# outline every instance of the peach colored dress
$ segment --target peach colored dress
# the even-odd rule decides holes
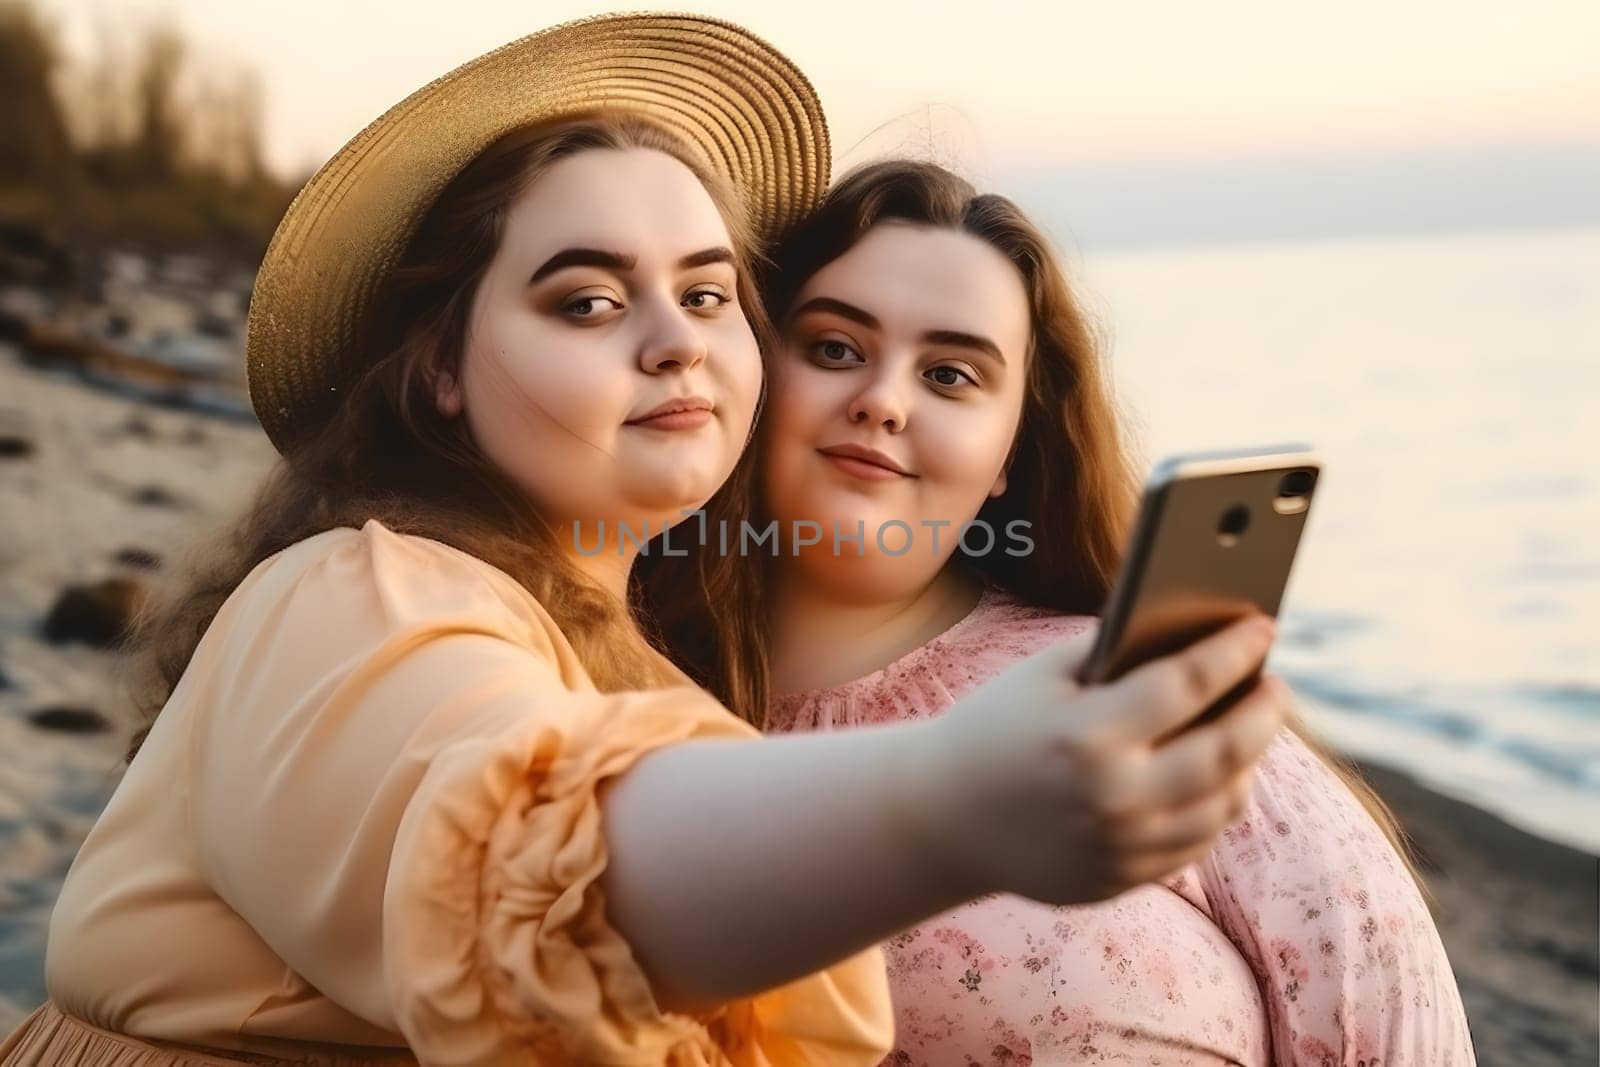
[[[990,894],[906,930],[886,944],[896,1019],[896,1046],[885,1065],[1157,1064],[1328,1067],[1461,1067],[1475,1062],[1465,1013],[1448,959],[1424,900],[1386,839],[1342,781],[1293,734],[1284,730],[1258,764],[1249,805],[1206,859],[1165,880],[1089,906],[1054,907],[1009,894]],[[972,613],[946,633],[882,670],[844,686],[780,696],[769,713],[768,732],[841,728],[938,714],[986,679],[1055,640],[1090,627],[1093,618],[1056,615],[990,588]]]
[[[607,863],[598,800],[606,783],[654,748],[694,737],[761,735],[685,679],[682,688],[598,693],[545,609],[509,576],[460,551],[371,522],[311,536],[258,565],[224,604],[148,739],[75,858],[52,916],[45,966],[49,1000],[0,1046],[2,1065],[153,1067],[197,1063],[651,1064],[876,1064],[892,1045],[892,1014],[882,950],[876,947],[783,987],[693,1016],[662,1012],[628,946],[606,919],[598,878]]]

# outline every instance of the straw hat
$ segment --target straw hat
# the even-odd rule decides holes
[[[320,168],[292,202],[275,233],[257,275],[247,325],[246,360],[250,395],[258,419],[280,453],[321,416],[360,368],[351,349],[357,323],[442,188],[488,145],[516,127],[600,108],[641,112],[682,136],[742,196],[759,234],[771,237],[813,207],[827,186],[831,159],[827,127],[815,92],[803,73],[770,45],[734,24],[692,14],[615,14],[575,20],[514,41],[453,70],[413,93],[363,130]]]

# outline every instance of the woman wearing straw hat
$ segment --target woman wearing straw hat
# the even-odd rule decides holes
[[[880,940],[996,884],[1057,904],[1104,898],[1174,869],[1205,851],[1243,799],[1243,772],[1276,732],[1284,708],[1263,688],[1214,724],[1154,745],[1260,665],[1269,630],[1245,624],[1096,691],[1076,691],[1065,651],[1049,649],[976,692],[940,719],[845,735],[765,739],[654,651],[628,608],[637,539],[709,501],[738,506],[768,327],[749,285],[753,250],[813,205],[827,181],[827,132],[808,82],[770,47],[730,24],[687,15],[584,19],[514,42],[428,84],[367,128],[315,175],[285,215],[258,275],[246,346],[253,405],[284,459],[210,566],[141,630],[156,715],[70,871],[52,918],[45,974],[51,998],[0,1046],[0,1064],[390,1063],[869,1064],[893,1047],[893,1019]],[[953,846],[996,824],[1027,845],[975,856]],[[952,723],[983,724],[976,747]]]

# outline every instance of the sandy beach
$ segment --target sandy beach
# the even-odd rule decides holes
[[[0,753],[0,1033],[8,1031],[43,997],[42,960],[48,911],[67,866],[116,781],[132,722],[117,681],[115,652],[45,637],[46,623],[66,587],[116,578],[155,584],[181,567],[183,550],[240,508],[276,456],[257,426],[217,412],[161,406],[85,382],[82,375],[30,364],[20,343],[0,342]],[[1600,859],[1532,836],[1478,809],[1432,792],[1399,772],[1368,765],[1367,773],[1417,842],[1437,904],[1437,919],[1466,1002],[1481,1064],[1588,1065],[1600,1060],[1600,986],[1597,982]]]

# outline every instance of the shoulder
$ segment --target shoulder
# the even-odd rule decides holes
[[[531,593],[504,572],[466,552],[426,537],[397,532],[376,519],[368,519],[360,528],[336,527],[296,542],[258,565],[235,592],[241,608],[262,612],[314,612],[326,619],[360,620],[380,630],[392,632],[434,626],[457,630],[485,632],[527,645],[547,647],[555,626],[547,611]]]

